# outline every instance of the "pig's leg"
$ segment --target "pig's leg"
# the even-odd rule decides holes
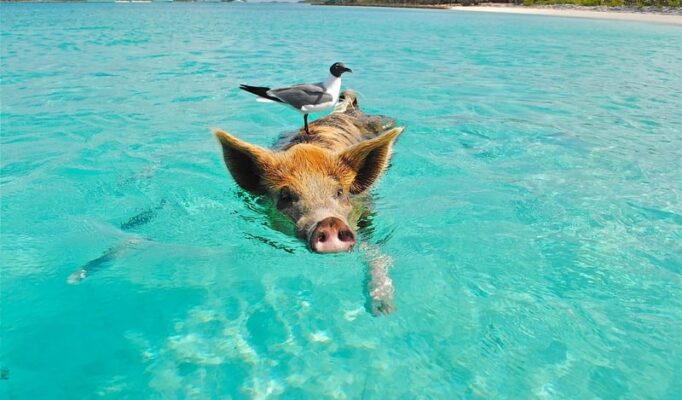
[[[392,281],[388,275],[388,270],[392,264],[392,260],[390,256],[381,253],[378,247],[374,245],[363,244],[360,248],[364,257],[368,264],[368,279],[367,288],[368,292],[369,308],[372,314],[376,316],[383,314],[390,314],[394,309],[393,297],[394,291]]]
[[[72,284],[78,284],[91,274],[99,270],[104,268],[110,264],[124,252],[129,249],[143,242],[144,240],[137,238],[129,238],[115,246],[110,248],[99,257],[90,261],[71,273],[67,279],[67,283]]]
[[[133,247],[147,240],[135,237],[131,237],[112,247],[107,250],[99,257],[90,261],[71,273],[67,279],[67,283],[74,284],[79,283],[91,274],[109,265],[124,252],[130,248]],[[167,201],[163,198],[160,203],[155,207],[142,212],[130,218],[126,222],[121,224],[120,228],[125,231],[141,227],[151,222],[157,216],[157,212],[165,207]]]

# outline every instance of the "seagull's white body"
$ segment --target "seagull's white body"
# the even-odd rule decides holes
[[[257,96],[257,101],[264,102],[272,102],[281,103],[303,114],[304,114],[304,127],[306,132],[308,132],[308,114],[321,112],[329,109],[335,106],[339,99],[341,87],[341,75],[345,72],[352,72],[352,70],[341,63],[337,62],[331,66],[329,70],[330,74],[325,81],[312,84],[301,84],[292,86],[273,89],[269,87],[250,86],[243,84],[239,88]]]
[[[290,105],[286,104],[291,108],[304,114],[321,112],[335,106],[338,102],[341,86],[341,77],[336,77],[331,74],[330,73],[326,80],[320,84],[324,89],[324,91],[332,96],[332,101],[318,104],[306,105],[300,108],[300,109]],[[276,103],[275,101],[261,97],[256,97],[256,101],[264,103]]]
[[[332,96],[332,101],[313,105],[307,105],[302,107],[298,111],[304,114],[311,113],[315,113],[324,111],[336,105],[338,101],[340,93],[341,85],[341,77],[336,77],[330,74],[326,80],[322,84],[326,94],[327,93]]]

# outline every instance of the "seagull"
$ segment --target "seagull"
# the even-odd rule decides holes
[[[265,102],[277,102],[291,107],[304,114],[304,125],[306,133],[309,134],[308,125],[308,114],[323,111],[332,107],[338,102],[341,85],[341,75],[346,72],[352,72],[351,68],[347,68],[343,63],[336,62],[329,69],[330,73],[326,80],[322,82],[310,84],[301,84],[287,87],[272,89],[268,87],[260,87],[241,84],[239,88],[258,96],[258,101]]]

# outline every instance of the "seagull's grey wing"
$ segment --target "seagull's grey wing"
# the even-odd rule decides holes
[[[306,105],[311,105],[331,102],[333,99],[332,94],[326,93],[322,85],[314,84],[303,84],[289,87],[269,90],[268,95],[278,98],[284,102],[298,109]]]

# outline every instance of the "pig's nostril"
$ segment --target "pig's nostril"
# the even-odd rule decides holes
[[[310,236],[308,244],[311,250],[318,253],[332,253],[344,251],[350,251],[356,244],[355,234],[351,228],[341,219],[334,217],[328,217],[318,222],[315,226]]]
[[[354,236],[352,232],[349,230],[342,230],[338,232],[338,239],[344,242],[352,241],[354,240]]]

